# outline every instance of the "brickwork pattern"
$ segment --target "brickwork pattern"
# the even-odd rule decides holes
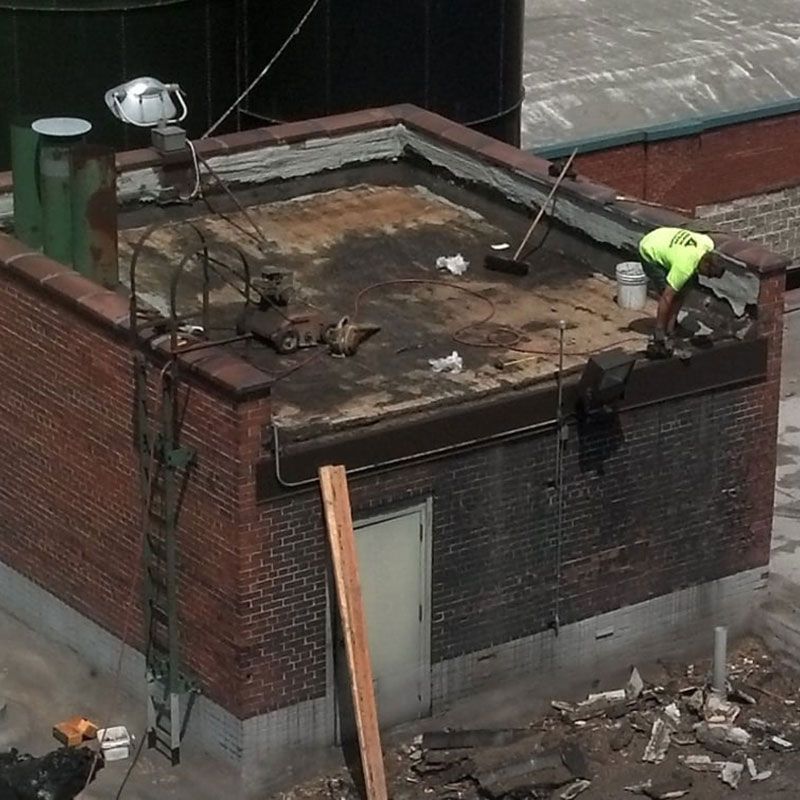
[[[687,136],[632,143],[579,155],[576,161],[577,170],[587,177],[613,187],[622,193],[692,211],[697,205],[706,205],[773,192],[800,185],[800,113],[739,123]]]
[[[727,202],[696,207],[696,216],[716,228],[736,235],[742,239],[758,242],[772,250],[789,256],[795,265],[800,262],[800,185],[771,193],[754,195]]]
[[[545,630],[554,619],[556,594],[560,596],[560,620],[565,624],[768,563],[771,512],[768,463],[774,455],[774,429],[777,407],[764,386],[719,391],[624,413],[618,425],[572,428],[566,458],[561,581],[557,581],[556,493],[553,487],[553,433],[462,454],[440,462],[351,480],[353,514],[365,516],[433,497],[432,660],[437,663]],[[248,713],[261,713],[323,695],[326,688],[325,664],[326,620],[325,537],[318,494],[312,490],[270,502],[250,524],[251,584],[258,587],[247,600],[253,620]]]
[[[133,369],[129,348],[68,311],[47,303],[10,279],[0,281],[0,550],[0,559],[47,589],[115,635],[142,647],[140,576],[141,515],[137,456],[133,443]],[[187,665],[200,679],[207,695],[235,709],[238,557],[236,481],[243,468],[236,450],[241,428],[237,410],[195,387],[181,392],[184,408],[183,443],[198,450],[198,459],[185,495],[180,520],[180,559],[179,582],[183,647]],[[125,617],[133,577],[137,580],[133,613]],[[150,402],[156,408],[155,367]]]

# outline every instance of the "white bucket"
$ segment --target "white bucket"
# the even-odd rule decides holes
[[[110,762],[129,758],[133,742],[133,738],[124,726],[116,726],[105,729],[101,729],[97,731],[97,737],[101,744],[101,748],[105,761]]]
[[[632,310],[640,310],[645,307],[647,298],[647,277],[642,266],[639,262],[625,262],[617,265],[616,269],[617,291],[617,303],[622,308]]]

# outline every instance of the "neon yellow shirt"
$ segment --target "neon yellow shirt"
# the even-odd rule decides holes
[[[646,260],[663,268],[667,273],[666,282],[676,292],[680,291],[695,273],[703,256],[715,248],[714,241],[708,236],[679,228],[661,227],[642,237],[639,246],[640,255]]]

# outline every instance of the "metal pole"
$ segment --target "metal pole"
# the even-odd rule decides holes
[[[712,678],[712,688],[714,692],[724,696],[726,693],[726,670],[727,648],[727,628],[723,626],[717,626],[714,630],[714,652]]]
[[[554,620],[556,636],[560,631],[560,595],[563,519],[563,415],[562,411],[563,389],[564,335],[565,335],[566,323],[562,319],[559,323],[559,357],[557,379],[556,439],[557,439],[556,455],[557,511],[556,529],[557,537],[555,606]]]
[[[17,238],[32,248],[40,248],[42,244],[42,213],[39,194],[38,175],[38,152],[40,136],[30,127],[33,119],[12,123],[10,130],[14,212],[14,231]]]

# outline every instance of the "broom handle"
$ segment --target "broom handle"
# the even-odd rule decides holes
[[[573,151],[553,186],[547,198],[540,208],[529,229],[523,241],[520,245],[515,254],[513,260],[518,260],[545,211],[546,207],[555,194],[578,152],[576,147]]]

